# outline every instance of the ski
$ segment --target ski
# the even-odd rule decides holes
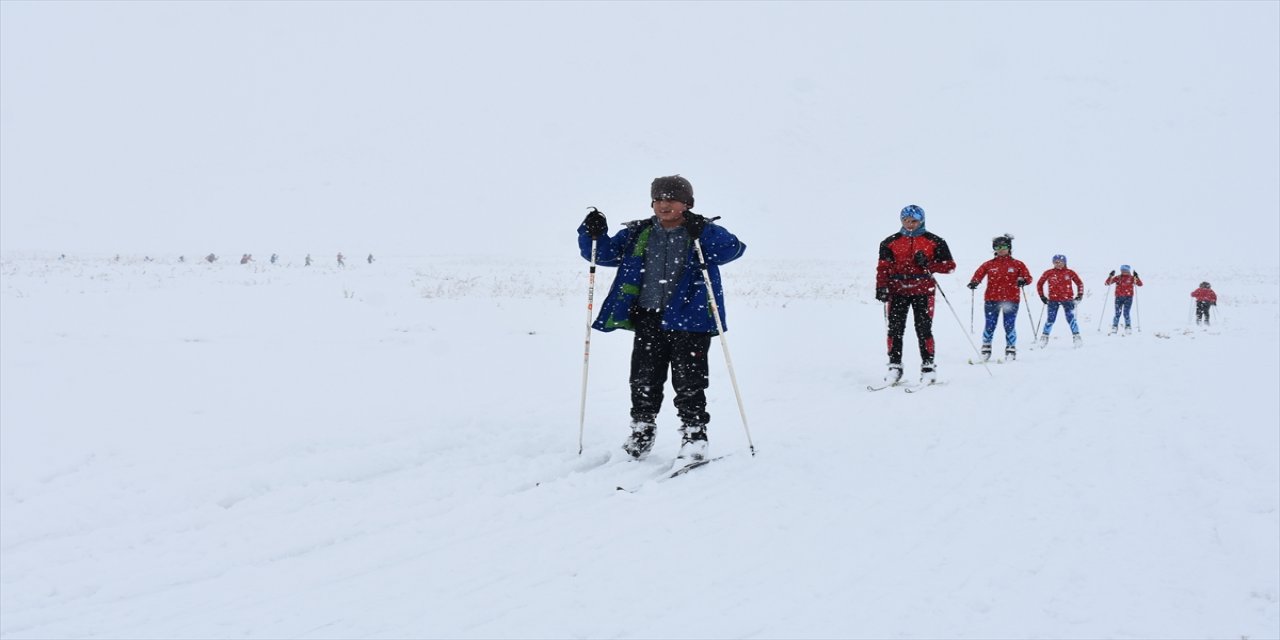
[[[1002,364],[1007,361],[1003,358],[998,359],[984,360],[979,360],[969,359],[968,362],[969,365],[996,364]]]
[[[909,385],[905,385],[903,390],[907,393],[915,393],[932,386],[942,386],[947,383],[944,381],[935,381],[937,382]]]
[[[671,474],[667,476],[667,479],[671,479],[687,473],[692,470],[724,458],[726,456],[720,456],[712,458],[705,458],[692,462],[674,470]]]
[[[870,385],[867,386],[867,391],[871,392],[880,391],[888,388],[895,387],[903,386],[909,383],[904,382],[901,381],[897,382],[880,386]]]
[[[721,460],[730,454],[697,460],[681,466],[677,466],[682,460],[678,458],[669,465],[665,467],[661,472],[650,479],[650,481],[662,482],[686,474],[694,469],[707,465],[711,462]],[[628,493],[637,493],[646,485],[643,483],[633,488],[629,488],[622,486],[616,486],[615,491],[624,491]]]

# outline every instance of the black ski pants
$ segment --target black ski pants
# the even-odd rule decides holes
[[[630,316],[635,332],[631,362],[630,380],[632,403],[631,416],[633,420],[651,422],[655,420],[662,404],[664,388],[669,368],[675,393],[674,404],[684,425],[706,425],[711,417],[706,411],[705,391],[709,385],[708,351],[713,334],[695,333],[665,330],[661,327],[662,311],[649,311],[636,308]]]
[[[890,298],[888,316],[888,347],[890,364],[901,364],[903,356],[903,342],[908,311],[913,311],[915,330],[918,340],[922,364],[934,362],[934,340],[931,332],[933,311],[933,295],[917,295],[915,296],[894,296]]]
[[[1196,301],[1196,320],[1197,324],[1209,324],[1211,303],[1204,301]]]

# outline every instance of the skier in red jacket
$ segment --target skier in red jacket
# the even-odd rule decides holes
[[[934,359],[935,347],[931,329],[934,306],[935,283],[932,277],[934,273],[951,273],[956,266],[946,241],[940,237],[926,230],[924,209],[916,205],[909,205],[900,212],[901,229],[880,243],[876,279],[876,299],[888,304],[888,347],[889,363],[885,381],[894,385],[902,379],[903,341],[908,311],[912,309],[921,358],[921,383],[929,384],[937,380]]]
[[[1195,299],[1196,309],[1196,324],[1208,326],[1210,322],[1210,307],[1216,306],[1217,302],[1217,298],[1216,293],[1212,290],[1209,282],[1202,282],[1199,287],[1191,293],[1191,297]]]
[[[1032,282],[1032,277],[1025,263],[1011,257],[1012,235],[1006,234],[993,238],[992,245],[995,257],[979,266],[968,285],[969,289],[976,289],[984,277],[988,280],[984,299],[985,328],[983,333],[981,354],[984,361],[990,358],[997,320],[1002,312],[1006,340],[1005,359],[1012,360],[1016,358],[1016,320],[1020,299],[1019,288]]]
[[[1040,337],[1040,346],[1046,346],[1060,306],[1063,309],[1073,336],[1073,346],[1080,347],[1082,341],[1075,313],[1075,306],[1083,297],[1084,285],[1077,273],[1067,267],[1067,259],[1065,255],[1059,254],[1052,257],[1053,268],[1045,271],[1036,283],[1037,294],[1047,307],[1047,319]],[[1048,292],[1046,296],[1045,287],[1048,282]]]
[[[1115,284],[1115,314],[1112,327],[1108,335],[1117,334],[1120,317],[1123,313],[1125,324],[1125,334],[1131,333],[1130,311],[1132,306],[1135,292],[1134,286],[1143,286],[1143,283],[1136,272],[1131,269],[1130,265],[1121,265],[1119,277],[1115,270],[1111,271],[1105,283],[1108,286]]]

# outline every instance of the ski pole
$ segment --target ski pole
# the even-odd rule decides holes
[[[975,299],[976,289],[971,289],[971,313],[970,334],[974,333],[974,319]]]
[[[1047,304],[1042,304],[1042,311],[1040,315],[1040,318],[1037,324],[1037,335],[1039,335],[1038,327],[1044,327],[1044,319],[1047,308]]]
[[[952,313],[963,333],[963,324],[955,310],[948,299],[933,273],[926,270],[934,284],[939,294],[941,294],[948,307]],[[965,334],[968,341],[990,376],[994,377],[986,361],[981,361],[981,354],[974,343],[970,334]]]
[[[1102,331],[1103,321],[1105,320],[1106,308],[1106,302],[1110,295],[1111,290],[1111,286],[1109,283],[1106,287],[1106,293],[1104,293],[1104,308],[1103,312],[1100,316],[1098,331],[1100,334]]]
[[[1033,332],[1033,341],[1037,333],[1037,327],[1034,318],[1030,309],[1030,301],[1025,292],[1025,285],[1021,285],[1020,289],[1022,293],[1022,297],[1026,304],[1024,305],[1027,313],[1028,320]]]
[[[588,287],[586,331],[584,343],[584,358],[580,412],[579,451],[580,456],[583,451],[583,440],[585,428],[585,408],[587,388],[591,334],[591,326],[596,268],[598,240],[593,237],[592,244]]]
[[[1138,332],[1141,333],[1141,322],[1140,307],[1138,303],[1137,288],[1136,286],[1134,289],[1133,301],[1136,318],[1136,327]]]
[[[702,273],[712,317],[714,318],[732,385],[750,450],[753,457],[755,452],[749,429],[741,394],[737,383],[729,348],[724,332],[707,267],[706,261],[699,239],[695,238],[693,242],[699,261],[699,267]]]

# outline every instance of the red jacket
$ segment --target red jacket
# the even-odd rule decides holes
[[[1115,296],[1120,297],[1130,297],[1134,295],[1134,286],[1143,286],[1142,281],[1137,276],[1120,274],[1116,276],[1109,276],[1106,281],[1106,285],[1116,284]]]
[[[876,281],[876,289],[888,288],[891,296],[933,295],[935,284],[929,273],[951,273],[956,267],[947,243],[940,237],[928,231],[913,237],[899,232],[886,238],[880,245]],[[917,265],[914,257],[917,251],[923,251],[928,261],[928,271]]]
[[[1211,289],[1201,287],[1194,290],[1191,295],[1197,302],[1207,302],[1216,304],[1217,300],[1216,293]]]
[[[1017,302],[1021,300],[1017,280],[1022,277],[1028,283],[1032,281],[1032,276],[1027,266],[1022,262],[1009,256],[1001,257],[997,256],[979,266],[971,278],[971,282],[981,282],[985,276],[988,282],[984,300],[989,301],[1006,301]]]
[[[1036,289],[1039,296],[1045,297],[1044,283],[1048,282],[1048,300],[1061,302],[1072,300],[1079,296],[1083,296],[1084,285],[1077,273],[1070,269],[1065,267],[1061,269],[1052,268],[1045,271],[1037,282]],[[1077,293],[1073,293],[1072,283],[1074,283]]]

